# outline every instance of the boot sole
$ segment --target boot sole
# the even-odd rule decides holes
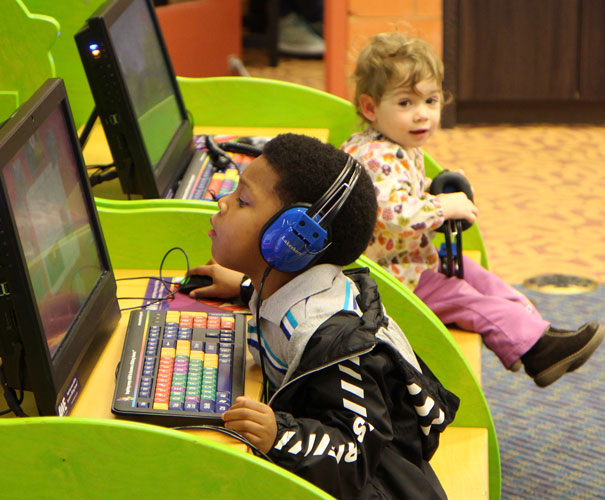
[[[605,327],[601,325],[587,344],[582,349],[562,360],[536,375],[534,378],[535,383],[540,387],[545,387],[553,383],[565,374],[575,370],[581,366],[586,362],[601,343],[605,335]]]

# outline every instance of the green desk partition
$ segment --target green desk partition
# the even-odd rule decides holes
[[[59,31],[59,25],[53,18],[32,13],[21,0],[3,0],[0,4],[0,17],[1,21],[0,36],[0,123],[7,119],[21,104],[31,97],[47,78],[54,76],[55,72],[55,66],[50,51],[57,38]]]
[[[329,142],[337,148],[360,126],[353,106],[350,102],[328,93],[305,86],[282,81],[261,78],[225,77],[195,78],[177,77],[185,104],[192,114],[195,125],[214,126],[321,128],[330,129]]]
[[[60,27],[60,31],[56,42],[51,49],[56,69],[53,75],[64,79],[76,127],[79,127],[84,124],[94,107],[94,103],[74,39],[75,33],[81,29],[88,18],[105,0],[22,0],[31,12],[52,17],[56,20]]]
[[[316,487],[282,468],[249,454],[210,440],[181,432],[150,425],[113,420],[88,419],[69,417],[33,417],[24,419],[3,419],[0,423],[0,442],[2,446],[0,457],[1,497],[15,499],[85,499],[89,500],[126,499],[196,499],[255,500],[259,498],[277,500],[328,500],[332,497]]]
[[[500,463],[497,439],[492,418],[480,385],[459,348],[440,320],[410,291],[384,270],[363,256],[354,264],[367,267],[378,284],[381,297],[389,315],[400,325],[415,350],[431,368],[444,385],[461,399],[461,405],[453,425],[465,427],[479,427],[488,429],[490,488],[490,498],[497,499],[500,494]],[[210,258],[211,241],[206,235],[210,228],[209,219],[217,210],[215,204],[178,200],[156,200],[120,201],[97,199],[97,207],[113,268],[157,268],[165,251],[177,244],[188,252],[192,266],[204,263]],[[166,268],[183,269],[183,258],[175,253],[174,267],[169,263]],[[154,242],[150,241],[150,232],[155,235]]]

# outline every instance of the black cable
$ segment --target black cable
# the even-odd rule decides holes
[[[115,281],[120,281],[133,280],[144,279],[155,280],[160,281],[160,278],[155,276],[138,276],[136,277],[131,277],[115,278]],[[171,283],[173,282],[166,279],[162,280],[166,283],[172,284]]]
[[[256,319],[256,326],[257,340],[259,347],[260,362],[262,375],[262,387],[261,402],[266,403],[268,402],[268,380],[265,369],[263,351],[261,338],[260,319],[260,309],[262,301],[261,294],[266,279],[272,268],[270,265],[265,270],[262,277],[257,296]]]
[[[24,397],[24,393],[21,388],[21,396],[18,398],[14,389],[9,387],[5,374],[3,365],[0,365],[0,384],[2,387],[4,394],[4,396],[8,406],[8,410],[3,410],[0,414],[1,415],[7,414],[11,412],[15,414],[18,417],[27,417],[28,415],[22,410],[21,405]]]
[[[186,263],[186,275],[189,275],[190,269],[190,265],[188,256],[184,249],[180,247],[173,247],[165,253],[161,261],[159,269],[159,277],[151,277],[145,276],[121,278],[116,279],[115,281],[124,280],[147,279],[154,279],[160,281],[164,287],[169,292],[166,296],[158,298],[152,297],[117,297],[117,300],[133,300],[137,299],[142,300],[153,300],[151,302],[137,306],[122,308],[119,311],[124,311],[144,308],[172,298],[175,296],[176,292],[171,290],[167,284],[172,284],[172,282],[163,278],[162,276],[162,272],[165,261],[169,254],[176,250],[180,250],[185,257]]]
[[[80,147],[83,149],[89,137],[91,131],[98,117],[98,114],[95,106],[93,109],[89,117],[79,138]]]
[[[255,455],[260,457],[272,463],[275,463],[267,455],[250,442],[243,436],[239,433],[230,429],[224,427],[209,425],[196,425],[192,426],[188,426],[172,427],[173,430],[207,430],[216,431],[224,434],[234,438],[238,440],[248,446],[252,450]]]
[[[100,173],[96,173],[90,176],[89,180],[90,180],[91,187],[110,180],[117,178],[118,174],[117,169],[113,169],[106,172],[102,170]]]
[[[209,135],[206,138],[206,148],[210,157],[210,159],[215,170],[223,171],[230,167],[236,168],[235,164],[229,155],[219,147],[215,140],[213,136]]]
[[[101,170],[101,171],[111,167],[115,166],[115,162],[112,162],[112,163],[96,165],[91,165],[87,166],[87,170],[97,169]]]
[[[159,273],[159,278],[163,283],[165,288],[170,292],[170,288],[166,286],[166,282],[162,277],[162,271],[164,263],[166,259],[171,252],[175,250],[180,250],[183,254],[185,258],[186,262],[186,276],[188,276],[190,271],[190,266],[188,256],[184,249],[180,247],[173,247],[166,252],[160,264]]]
[[[233,142],[229,141],[229,142],[220,143],[219,147],[224,151],[234,153],[241,154],[253,157],[259,157],[262,153],[262,149],[249,144],[242,143],[238,142]]]
[[[465,278],[464,277],[464,271],[462,255],[463,256],[462,242],[463,220],[456,220],[456,226],[457,230],[456,239],[456,265],[457,263],[456,271],[456,276],[461,279]]]

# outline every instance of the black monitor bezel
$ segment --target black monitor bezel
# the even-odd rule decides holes
[[[98,9],[87,21],[86,25],[75,35],[75,39],[96,106],[118,173],[122,189],[127,195],[138,194],[146,198],[166,197],[178,182],[192,157],[195,149],[193,141],[193,126],[187,113],[153,5],[150,0],[109,0]],[[155,169],[149,159],[137,118],[124,81],[109,32],[110,27],[118,20],[124,11],[134,2],[143,2],[148,10],[174,92],[181,116],[182,121]],[[99,44],[104,52],[99,60],[93,59],[88,46],[93,43]]]
[[[6,282],[9,295],[4,297],[0,309],[4,331],[0,331],[0,355],[9,387],[15,390],[25,389],[33,391],[40,416],[61,414],[60,406],[66,390],[74,378],[83,358],[93,341],[109,338],[121,317],[116,297],[116,283],[91,190],[63,80],[55,78],[46,81],[31,98],[20,107],[0,129],[0,171],[23,147],[36,130],[59,107],[65,120],[77,168],[78,177],[82,184],[85,202],[99,255],[101,274],[89,297],[80,310],[55,354],[51,357],[35,297],[23,250],[2,175],[0,177],[0,282]]]

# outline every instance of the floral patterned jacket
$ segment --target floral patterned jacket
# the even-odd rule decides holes
[[[366,250],[365,255],[372,259],[411,289],[415,288],[422,272],[427,269],[438,270],[439,257],[436,249],[431,243],[435,231],[444,221],[444,216],[439,199],[427,192],[429,184],[425,174],[423,153],[419,148],[407,151],[369,126],[365,131],[353,135],[340,147],[360,162],[373,180],[378,202],[378,217],[372,240]]]

